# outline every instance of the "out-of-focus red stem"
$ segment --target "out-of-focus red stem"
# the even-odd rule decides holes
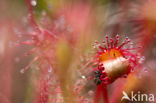
[[[112,95],[111,96],[110,103],[117,103],[118,100],[122,94],[123,89],[124,85],[122,81],[118,81],[120,82],[113,91]]]
[[[103,95],[104,103],[109,103],[108,98],[106,86],[104,86],[101,84],[100,83],[97,87],[96,92],[94,98],[94,103],[99,103],[100,102],[100,98],[102,94]]]
[[[30,22],[35,30],[39,32],[41,32],[41,31],[36,23],[34,19],[33,9],[31,4],[31,0],[27,0],[27,4],[29,15]]]
[[[100,90],[100,85],[98,85],[96,91],[94,98],[94,103],[98,103],[100,99],[100,94],[101,88]]]
[[[109,103],[108,99],[108,95],[106,86],[104,86],[106,87],[102,86],[102,92],[104,100],[104,103]]]

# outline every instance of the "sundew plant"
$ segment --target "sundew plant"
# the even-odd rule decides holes
[[[1,13],[0,18],[0,85],[0,103],[135,103],[139,102],[144,103],[155,103],[156,85],[155,72],[156,74],[156,41],[156,1],[154,0],[76,0],[0,0],[0,9]]]

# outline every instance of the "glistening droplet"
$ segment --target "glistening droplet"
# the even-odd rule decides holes
[[[50,65],[50,69],[49,67],[48,71],[50,74],[52,71],[52,67]]]
[[[22,74],[24,74],[25,70],[23,69],[21,69],[20,72]]]
[[[36,6],[37,4],[38,3],[34,0],[31,0],[31,4],[32,6]]]

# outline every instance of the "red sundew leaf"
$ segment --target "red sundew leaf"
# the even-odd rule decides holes
[[[99,77],[95,77],[95,79],[97,79],[99,78],[101,82],[107,85],[108,84],[112,82],[118,78],[123,76],[125,73],[126,75],[130,73],[138,63],[138,60],[141,59],[136,57],[138,56],[134,53],[130,51],[134,50],[132,51],[139,51],[137,50],[141,47],[137,47],[137,45],[134,46],[136,47],[130,48],[129,49],[129,45],[133,45],[132,44],[129,38],[126,38],[124,42],[118,46],[119,37],[117,34],[116,39],[117,40],[113,40],[111,37],[110,40],[108,36],[106,36],[106,42],[107,44],[104,43],[104,46],[107,45],[107,47],[103,48],[102,49],[100,44],[99,47],[100,50],[98,50],[96,55],[93,61],[91,60],[90,60],[84,65],[84,69],[85,67],[86,71],[89,71],[90,68],[97,65],[97,69],[94,69],[100,72],[99,73],[101,74],[97,74],[95,75],[100,75]],[[92,61],[94,65],[89,65]],[[86,69],[88,65],[90,66],[89,67],[89,69]],[[121,68],[124,68],[122,71]],[[98,61],[95,60],[98,59]],[[125,47],[124,49],[122,48]],[[125,64],[126,62],[126,66]],[[119,73],[118,71],[119,69]],[[114,41],[116,42],[113,42]],[[97,45],[97,42],[96,43]]]

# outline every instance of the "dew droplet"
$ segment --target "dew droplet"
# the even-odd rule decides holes
[[[26,69],[21,69],[20,72],[22,74],[24,74],[25,70]]]
[[[37,4],[38,3],[34,0],[31,0],[31,4],[32,6],[36,6]]]
[[[50,69],[49,67],[48,71],[50,74],[52,71],[52,67],[50,65]]]
[[[93,95],[94,92],[91,90],[89,92],[88,90],[88,95],[91,95],[89,96]]]
[[[143,56],[139,59],[139,63],[142,64],[145,59],[145,57]]]
[[[83,80],[84,79],[87,78],[85,76],[81,76]]]

